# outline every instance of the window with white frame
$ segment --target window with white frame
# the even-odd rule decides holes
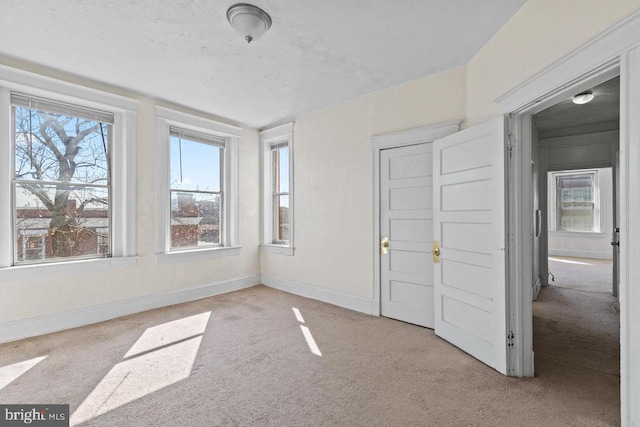
[[[156,106],[157,128],[158,229],[157,258],[159,262],[167,262],[238,254],[237,220],[238,140],[240,128]]]
[[[135,210],[136,118],[137,102],[127,98],[74,85],[8,68],[0,68],[0,111],[10,112],[0,116],[0,205],[5,206],[0,212],[0,276],[15,277],[25,274],[63,272],[69,269],[135,265]]]
[[[12,92],[11,99],[14,129],[13,148],[14,152],[13,209],[15,227],[14,240],[14,263],[33,261],[111,256],[108,245],[102,252],[96,250],[97,228],[105,229],[110,235],[110,160],[114,114]],[[39,257],[32,257],[35,240],[29,231],[40,232],[44,229],[49,230],[41,239]]]
[[[262,185],[262,241],[261,250],[288,255],[293,255],[293,158],[292,154],[293,138],[293,124],[288,124],[260,132],[261,143]]]
[[[170,226],[171,240],[171,249],[208,246],[221,246],[221,220],[223,208],[223,163],[225,142],[223,138],[217,138],[202,134],[197,134],[180,128],[170,127],[170,188],[171,222]]]
[[[583,170],[579,171],[567,171],[553,172],[549,174],[551,211],[550,220],[550,231],[571,232],[596,233],[600,231],[600,216],[598,174],[598,170]]]

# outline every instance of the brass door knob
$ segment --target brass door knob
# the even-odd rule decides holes
[[[386,255],[388,253],[389,243],[389,239],[388,237],[384,237],[381,242],[380,246],[382,255]]]
[[[431,251],[434,263],[439,263],[440,261],[439,256],[440,258],[440,242],[438,241],[433,241],[432,251]]]

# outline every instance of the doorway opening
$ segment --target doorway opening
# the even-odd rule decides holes
[[[534,221],[532,270],[533,274],[533,349],[535,354],[534,367],[536,376],[562,381],[570,395],[601,408],[602,421],[618,424],[620,420],[620,309],[618,299],[618,281],[619,255],[618,250],[619,204],[617,193],[619,177],[620,77],[615,77],[589,89],[595,97],[588,104],[575,104],[572,96],[531,116],[532,132],[531,141],[533,212]]]

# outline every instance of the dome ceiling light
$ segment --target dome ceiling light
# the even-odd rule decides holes
[[[245,39],[249,43],[254,40],[258,40],[270,27],[272,23],[270,16],[266,12],[254,5],[243,3],[238,3],[230,7],[227,11],[227,18],[229,22],[239,35]]]
[[[587,90],[578,94],[573,97],[573,103],[578,104],[585,104],[593,100],[594,98],[593,92],[591,90]]]

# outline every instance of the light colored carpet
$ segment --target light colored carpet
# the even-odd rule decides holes
[[[551,276],[549,276],[549,284],[554,286],[579,290],[605,293],[612,294],[612,260],[554,256],[549,258],[549,268],[555,277],[555,281],[551,281]]]
[[[618,424],[618,378],[606,369],[571,365],[560,356],[539,358],[537,379],[507,378],[435,336],[433,331],[389,319],[373,317],[259,286],[249,289],[0,346],[0,368],[44,355],[45,359],[0,390],[0,403],[70,403],[75,422],[98,426],[540,426],[597,426]],[[536,342],[537,350],[567,351],[568,346],[555,345],[574,333],[563,324],[566,313],[555,308],[554,294],[545,290],[536,306],[536,333],[547,338]],[[300,326],[307,326],[323,356],[311,353]],[[298,308],[306,323],[297,320],[291,307]]]

